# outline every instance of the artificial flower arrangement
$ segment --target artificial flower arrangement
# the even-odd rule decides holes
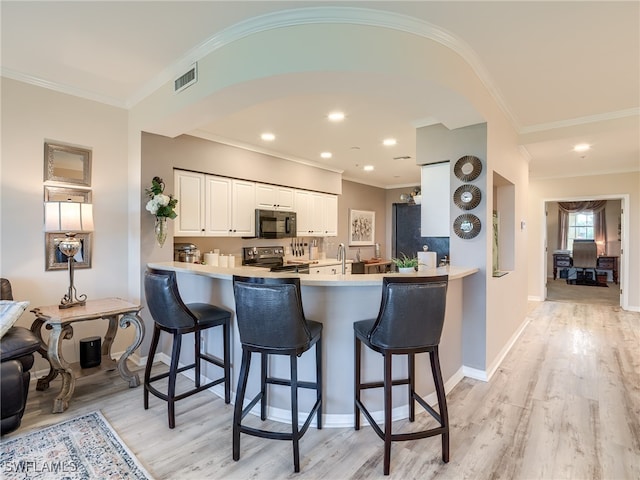
[[[152,180],[152,186],[144,191],[150,199],[146,205],[146,210],[157,217],[164,217],[174,219],[177,217],[175,210],[178,201],[172,194],[168,195],[163,194],[165,186],[162,178],[156,176]]]

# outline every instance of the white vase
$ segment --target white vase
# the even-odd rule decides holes
[[[399,274],[400,273],[405,274],[409,273],[413,273],[415,272],[415,268],[413,267],[398,267]]]

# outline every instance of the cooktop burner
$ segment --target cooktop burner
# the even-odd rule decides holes
[[[243,254],[242,265],[268,268],[273,272],[286,272],[309,273],[309,263],[284,264],[284,247],[276,246],[274,247],[243,247]]]
[[[284,248],[276,246],[277,247],[243,247],[243,254],[242,265],[265,267],[270,267],[283,265],[284,261]]]

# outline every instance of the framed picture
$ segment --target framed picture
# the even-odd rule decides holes
[[[92,150],[69,145],[60,144],[45,142],[44,177],[44,181],[50,181],[74,184],[91,187],[91,162]]]
[[[51,201],[60,202],[69,201],[83,203],[91,203],[91,198],[92,194],[91,190],[76,188],[49,186],[44,186],[44,199],[46,202]]]
[[[68,258],[58,249],[59,242],[65,238],[65,233],[45,233],[45,271],[60,270],[67,270],[68,266]],[[91,247],[92,233],[86,232],[84,233],[76,233],[76,238],[80,240],[81,244],[81,248],[75,256],[75,261],[74,269],[83,268],[91,268]]]
[[[375,241],[375,211],[369,211],[350,209],[349,220],[349,246],[365,246],[374,245]]]

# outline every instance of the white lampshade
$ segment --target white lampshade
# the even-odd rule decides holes
[[[75,202],[45,202],[45,232],[82,232],[93,231],[94,227],[92,209],[92,204]]]

